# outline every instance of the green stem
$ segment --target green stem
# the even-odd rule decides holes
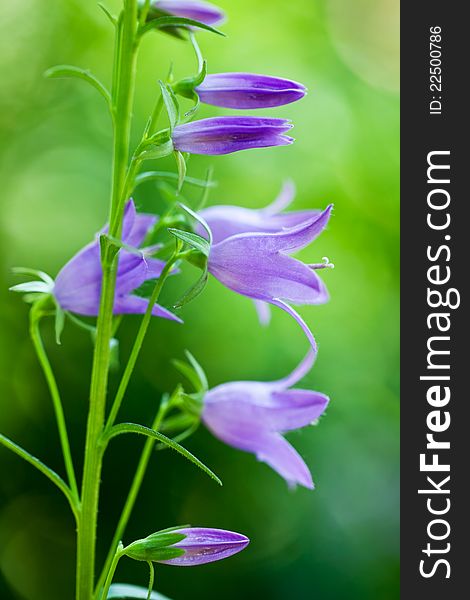
[[[7,448],[33,466],[42,473],[63,492],[69,503],[78,524],[80,509],[77,499],[73,494],[71,490],[64,480],[54,471],[37,458],[0,433],[0,444]]]
[[[121,405],[134,369],[146,334],[151,320],[153,308],[159,297],[165,282],[179,255],[176,253],[169,259],[156,283],[148,304],[147,309],[142,319],[133,347],[112,406],[106,425],[105,431],[109,431],[114,423]]]
[[[149,579],[149,584],[148,591],[147,600],[151,600],[152,593],[154,585],[155,573],[154,564],[150,561],[148,561],[149,568],[150,572]]]
[[[112,561],[110,569],[104,585],[102,594],[100,595],[101,600],[106,600],[108,596],[109,591],[117,566],[119,561],[122,556],[123,545],[120,543],[117,548]]]
[[[95,564],[95,551],[100,483],[101,476],[103,452],[99,442],[104,426],[107,387],[110,357],[110,342],[112,335],[114,297],[116,281],[117,259],[108,245],[103,253],[102,260],[103,273],[100,306],[97,322],[97,333],[93,361],[85,451],[84,469],[82,485],[82,515],[78,529],[77,562],[77,585],[76,596],[77,600],[91,600],[93,596]],[[124,7],[119,19],[116,35],[117,50],[115,55],[119,65],[114,69],[113,102],[115,109],[112,192],[110,210],[110,236],[118,238],[121,233],[123,212],[126,199],[123,195],[129,157],[131,120],[135,81],[136,57],[137,0],[124,0]]]
[[[126,500],[125,504],[121,513],[101,575],[97,585],[97,591],[98,593],[108,572],[110,571],[114,555],[120,541],[123,537],[141,487],[156,441],[154,438],[147,438]],[[151,428],[157,432],[160,427],[161,423],[169,407],[169,403],[162,401],[158,412],[152,424]]]
[[[73,463],[65,418],[62,404],[57,384],[41,338],[40,329],[39,325],[41,316],[41,306],[37,305],[31,310],[30,317],[30,333],[31,339],[48,385],[53,404],[62,450],[66,471],[71,492],[76,503],[79,503],[79,495]]]

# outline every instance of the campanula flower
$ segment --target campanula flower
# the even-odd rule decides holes
[[[202,419],[207,428],[218,438],[225,443],[238,449],[255,454],[258,460],[266,463],[292,486],[298,484],[310,489],[314,487],[311,475],[307,466],[301,457],[282,435],[286,432],[303,427],[317,420],[327,407],[329,400],[325,395],[314,391],[298,389],[291,389],[312,367],[316,354],[311,350],[298,367],[286,378],[272,382],[239,381],[220,385],[208,391],[205,396]]]
[[[210,26],[215,26],[219,25],[225,21],[225,14],[220,8],[210,3],[200,0],[153,0],[152,5],[153,10],[166,14],[195,20]]]
[[[204,81],[195,88],[201,102],[216,106],[234,109],[252,109],[276,107],[294,102],[306,95],[306,89],[302,84],[286,79],[270,76],[236,72],[234,73],[222,73],[206,75]]]
[[[102,275],[102,269],[100,255],[100,243],[98,236],[95,240],[80,251],[61,269],[54,283],[53,293],[58,304],[63,310],[86,316],[97,316],[99,311]],[[114,314],[142,314],[147,310],[148,300],[131,293],[148,280],[158,278],[166,263],[148,256],[156,250],[152,248],[144,248],[134,253],[123,249],[119,251],[114,310]],[[156,222],[156,217],[148,214],[137,214],[133,200],[129,200],[125,208],[122,232],[122,241],[129,247],[138,248]],[[152,315],[179,321],[179,318],[159,305],[155,305],[152,311]],[[102,233],[108,231],[106,226]]]
[[[195,566],[213,562],[227,558],[243,550],[249,543],[249,539],[241,534],[219,529],[205,528],[181,527],[183,528],[174,528],[158,532],[131,544],[124,549],[123,553],[136,560],[150,561],[177,566]]]
[[[221,155],[254,148],[290,145],[294,139],[284,134],[293,127],[288,120],[276,118],[267,118],[232,116],[217,117],[199,120],[176,126],[172,134],[174,149],[183,152],[187,152],[192,154]]]
[[[315,351],[316,345],[313,335],[305,322],[289,303],[298,305],[324,304],[329,298],[325,285],[315,271],[332,265],[326,263],[309,265],[288,255],[307,246],[320,234],[327,225],[332,209],[331,204],[325,210],[299,225],[272,233],[249,232],[230,236],[211,246],[208,262],[208,271],[224,285],[234,291],[255,300],[278,306],[290,314],[301,326]]]

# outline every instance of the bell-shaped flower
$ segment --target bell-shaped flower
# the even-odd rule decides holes
[[[310,329],[302,318],[290,305],[308,305],[325,303],[329,298],[325,285],[315,271],[331,266],[327,263],[315,264],[306,264],[288,255],[307,246],[320,234],[327,225],[332,208],[331,204],[325,210],[299,225],[273,233],[248,232],[230,236],[211,246],[208,262],[208,271],[225,286],[238,293],[258,301],[278,306],[290,314],[301,326],[315,351],[316,343]]]
[[[283,436],[283,433],[303,427],[317,420],[327,407],[329,400],[325,395],[314,391],[298,389],[291,389],[312,367],[316,354],[311,350],[298,367],[286,378],[272,382],[239,381],[220,385],[208,391],[205,396],[202,419],[207,428],[219,439],[232,447],[255,454],[258,460],[265,462],[292,486],[298,484],[310,489],[314,487],[310,472],[302,458]]]
[[[200,0],[153,0],[151,4],[152,10],[166,14],[195,20],[210,26],[215,26],[219,25],[225,21],[225,14],[220,8],[210,3]]]
[[[233,109],[254,109],[276,107],[294,102],[305,96],[306,88],[301,84],[291,80],[270,76],[239,72],[233,73],[222,73],[206,75],[205,80],[195,88],[201,102],[211,105]]]
[[[231,116],[218,117],[203,119],[176,126],[173,131],[172,136],[174,149],[183,152],[205,155],[221,155],[249,149],[276,146],[283,146],[291,144],[294,140],[285,134],[292,128],[292,124],[286,119]]]
[[[136,249],[134,253],[123,248],[119,250],[115,297],[113,310],[114,314],[141,314],[146,311],[149,300],[131,293],[146,281],[160,276],[165,265],[163,261],[148,256],[155,252],[156,247],[137,249],[143,242],[147,234],[153,227],[156,222],[156,217],[148,214],[137,214],[133,200],[129,200],[126,204],[122,230],[122,240],[125,245]],[[55,280],[53,291],[56,301],[63,310],[85,316],[97,316],[99,311],[102,276],[102,272],[99,236],[95,240],[80,251],[61,269]],[[153,315],[173,320],[180,321],[178,317],[156,303],[152,310]],[[101,233],[108,231],[106,226]]]
[[[122,550],[122,553],[135,560],[155,562],[177,566],[196,566],[225,559],[241,551],[248,545],[250,540],[242,534],[219,529],[191,527],[179,527],[161,531],[134,542]]]

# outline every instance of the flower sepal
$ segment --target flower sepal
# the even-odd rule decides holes
[[[122,554],[134,560],[141,561],[146,561],[159,562],[163,560],[167,560],[183,556],[185,552],[182,549],[171,547],[175,544],[182,541],[186,538],[185,534],[175,532],[173,529],[169,529],[154,533],[145,538],[137,540],[126,547],[122,549]]]

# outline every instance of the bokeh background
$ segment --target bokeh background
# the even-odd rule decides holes
[[[201,428],[186,445],[223,477],[222,489],[170,451],[154,456],[126,540],[181,522],[221,527],[246,533],[253,541],[247,551],[227,561],[185,571],[163,566],[157,569],[157,589],[174,599],[298,598],[384,600],[398,599],[398,381],[399,201],[398,0],[236,0],[219,0],[229,14],[226,40],[201,32],[200,43],[212,72],[245,70],[289,77],[306,83],[311,93],[302,102],[266,112],[295,120],[295,146],[254,151],[223,157],[192,157],[188,174],[202,177],[211,164],[219,185],[210,195],[209,203],[237,203],[249,207],[263,207],[275,197],[284,179],[293,178],[299,190],[294,208],[336,206],[328,231],[301,255],[311,263],[327,255],[337,268],[323,274],[332,295],[329,305],[301,309],[320,343],[318,362],[303,384],[331,395],[331,406],[319,425],[288,436],[310,466],[318,489],[289,491],[281,478],[251,456],[226,447]],[[106,220],[110,169],[110,123],[99,95],[80,81],[45,80],[41,74],[53,64],[68,63],[90,68],[109,84],[112,47],[112,29],[93,0],[3,0],[0,4],[0,108],[1,256],[0,430],[63,473],[53,414],[45,383],[28,340],[26,303],[6,289],[18,281],[8,270],[17,265],[42,269],[53,275],[71,255],[87,242]],[[203,364],[213,385],[227,380],[280,378],[291,370],[306,352],[306,341],[296,323],[277,310],[269,329],[260,328],[252,304],[211,281],[203,295],[184,309],[185,326],[154,320],[124,406],[123,417],[148,424],[163,391],[171,390],[178,378],[169,361],[189,348]],[[0,599],[72,600],[75,544],[74,525],[62,496],[40,474],[0,447]],[[67,324],[61,347],[54,344],[51,322],[42,328],[62,391],[76,463],[81,467],[92,346],[88,334]],[[194,59],[189,46],[168,36],[150,35],[141,51],[134,131],[138,135],[154,102],[158,78],[164,77],[172,60],[178,77],[193,73]],[[128,438],[115,442],[106,458],[100,518],[100,556],[104,553],[143,441]],[[117,579],[145,585],[147,566],[123,560]],[[161,211],[161,199],[154,185],[140,187],[135,200],[146,211]],[[139,321],[131,316],[120,329],[123,358]],[[199,192],[186,186],[183,193],[189,202],[198,200]],[[230,112],[204,107],[201,117]],[[180,285],[188,287],[196,274],[188,270]],[[108,0],[109,8],[118,10],[119,0]],[[168,290],[169,304],[177,290]]]

